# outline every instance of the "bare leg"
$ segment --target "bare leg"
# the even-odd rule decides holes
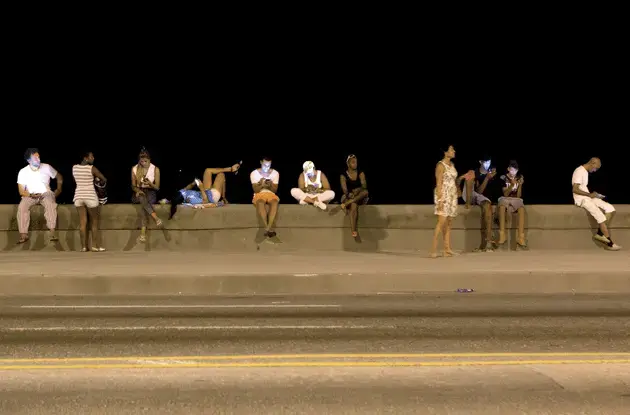
[[[525,226],[525,209],[526,208],[522,207],[517,210],[518,216],[518,238],[517,242],[522,246],[526,246],[525,234],[524,230]]]
[[[614,212],[606,213],[605,215],[607,220],[606,221],[606,225],[608,232],[610,232],[609,229],[611,227],[611,223],[616,213],[616,211],[612,211]]]
[[[471,206],[474,187],[474,179],[469,179],[471,180],[466,180],[465,184],[466,188],[466,198],[465,202],[467,210]]]
[[[263,222],[266,231],[270,230],[269,229],[268,221],[267,216],[267,212],[266,205],[265,201],[259,199],[256,203],[256,209]]]
[[[269,209],[267,229],[269,231],[273,231],[274,229],[275,223],[275,219],[278,211],[279,205],[279,201],[277,200],[273,200],[269,202],[270,209],[269,207]]]
[[[500,234],[498,244],[501,245],[505,243],[507,239],[506,234],[505,226],[506,224],[506,219],[507,207],[502,205],[499,205],[499,214]]]
[[[354,197],[344,200],[341,207],[345,209],[348,206],[354,203],[357,203],[364,199],[369,194],[367,190],[363,190],[363,191],[358,192]]]
[[[87,211],[89,218],[91,226],[92,249],[97,248],[97,249],[101,247],[101,241],[99,229],[99,207],[95,208],[89,209]]]
[[[443,231],[444,255],[446,257],[450,257],[456,254],[452,251],[451,244],[451,233],[452,221],[452,217],[447,217],[445,222]]]
[[[433,259],[437,257],[437,253],[439,237],[440,233],[443,232],[444,226],[446,222],[447,217],[443,216],[437,216],[437,223],[435,228],[434,233],[431,252],[430,251],[430,255]]]
[[[350,206],[350,216],[351,228],[352,236],[356,238],[358,235],[358,231],[357,227],[358,223],[358,207],[357,203],[351,203]]]
[[[79,217],[80,232],[80,236],[82,251],[87,251],[87,219],[88,221],[87,212],[87,208],[84,206],[77,206],[77,210]]]
[[[483,206],[484,206],[484,212],[486,231],[487,242],[491,244],[493,243],[492,228],[492,207],[491,203],[486,202]]]
[[[226,203],[227,203],[226,196],[226,181],[225,174],[223,173],[219,173],[215,176],[213,184],[213,188],[219,191],[220,192],[220,196],[219,201],[222,200]]]

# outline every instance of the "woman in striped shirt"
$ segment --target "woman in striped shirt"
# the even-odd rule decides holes
[[[99,200],[94,185],[94,179],[98,178],[102,183],[106,183],[106,179],[98,169],[93,166],[94,156],[92,152],[88,152],[83,154],[83,159],[81,163],[73,166],[72,172],[76,185],[75,195],[73,200],[78,212],[80,221],[80,235],[82,248],[81,252],[88,252],[87,241],[87,228],[88,216],[91,224],[92,240],[92,245],[91,250],[95,252],[101,252],[106,250],[101,245],[98,223],[98,214]]]

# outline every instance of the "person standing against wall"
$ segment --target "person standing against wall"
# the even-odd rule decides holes
[[[80,225],[81,252],[88,252],[88,245],[87,224],[89,220],[91,226],[92,244],[91,250],[94,252],[101,252],[106,250],[101,246],[101,241],[99,229],[99,200],[94,183],[96,178],[101,183],[105,184],[107,181],[100,171],[93,165],[94,161],[94,156],[92,152],[87,152],[83,154],[81,163],[74,165],[72,171],[76,186],[73,202],[78,212]]]

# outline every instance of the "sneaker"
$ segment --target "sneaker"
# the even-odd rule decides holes
[[[605,236],[598,233],[594,235],[593,234],[593,238],[597,240],[606,244],[609,244],[611,241]]]
[[[607,246],[606,249],[609,250],[613,251],[617,251],[621,250],[621,246],[618,245],[614,243],[611,243],[613,244]]]
[[[327,205],[320,201],[317,201],[313,203],[314,205],[315,206],[324,211],[327,209]]]

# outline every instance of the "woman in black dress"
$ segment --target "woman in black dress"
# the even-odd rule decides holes
[[[352,237],[358,238],[358,206],[367,204],[368,200],[368,193],[365,173],[359,170],[357,158],[353,153],[346,158],[347,170],[340,177],[340,181],[343,194],[341,201],[341,207],[346,213],[350,213]]]

